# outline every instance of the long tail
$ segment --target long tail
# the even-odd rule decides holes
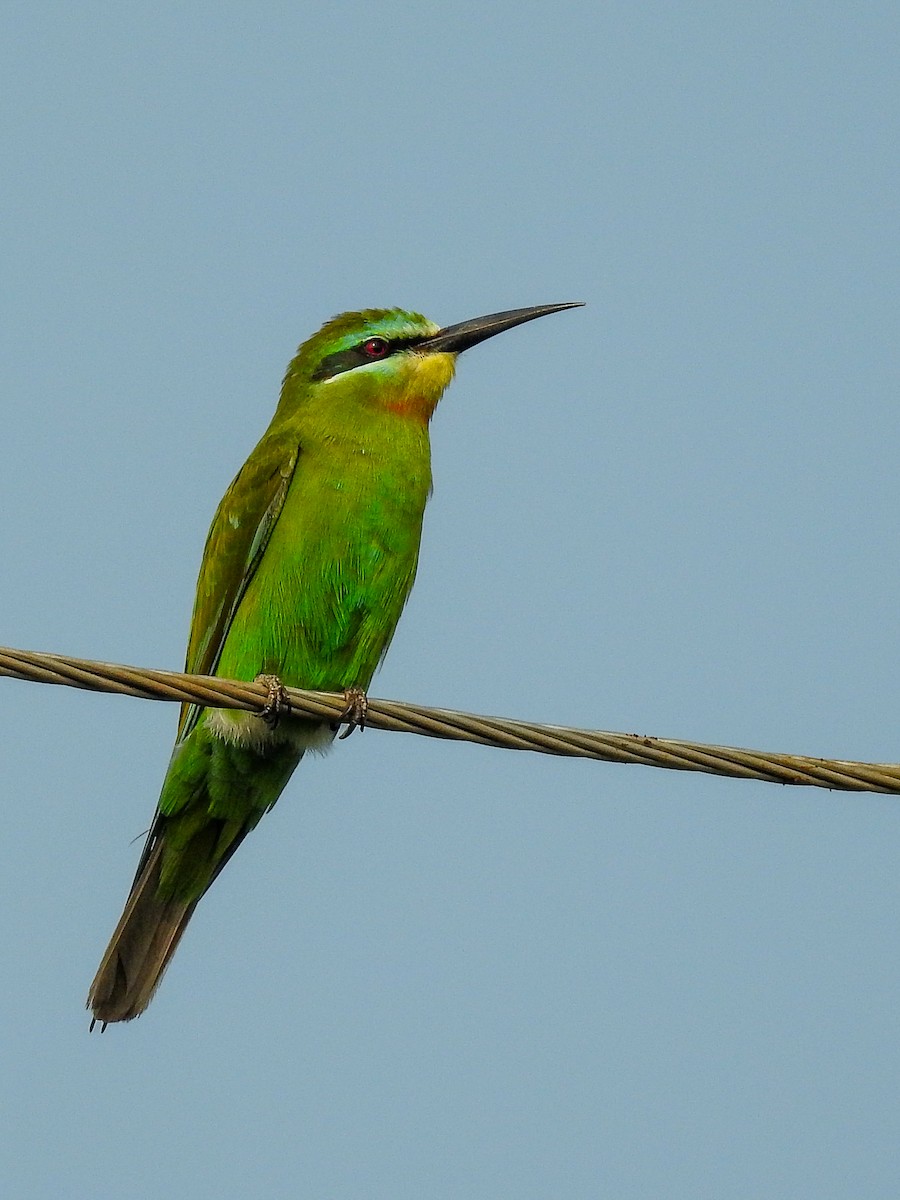
[[[157,838],[138,872],[121,918],[114,932],[89,991],[88,1005],[93,1015],[91,1029],[98,1020],[104,1028],[108,1023],[131,1020],[146,1010],[196,906],[198,900],[161,899],[159,895],[160,870],[164,838]]]
[[[87,996],[94,1024],[127,1021],[139,1016],[147,1007],[197,905],[245,837],[277,799],[303,752],[293,741],[276,743],[264,752],[216,737],[199,725],[173,752],[160,800],[125,908],[108,946]]]

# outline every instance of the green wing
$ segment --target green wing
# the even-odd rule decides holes
[[[284,503],[300,454],[297,444],[281,436],[265,435],[232,483],[219,505],[207,538],[198,581],[185,667],[187,673],[214,674],[230,626],[243,596],[261,560]],[[181,740],[190,732],[200,711],[199,706],[186,704],[182,706],[177,738]]]

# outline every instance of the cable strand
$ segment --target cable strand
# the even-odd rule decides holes
[[[627,763],[799,786],[810,786],[835,790],[900,794],[900,765],[845,761],[757,751],[648,736],[547,725],[386,700],[368,698],[366,727],[490,746],[617,763]],[[214,677],[136,667],[0,647],[0,676],[156,700],[185,702],[211,707],[260,712],[267,702],[267,685]],[[287,688],[292,712],[326,721],[338,721],[347,704],[344,695]]]

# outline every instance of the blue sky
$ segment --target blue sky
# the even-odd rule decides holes
[[[897,531],[898,12],[895,5],[666,3],[287,5],[5,5],[0,16],[3,468],[0,478],[0,642],[96,658],[179,669],[203,540],[216,502],[271,416],[284,367],[299,342],[335,311],[368,306],[409,306],[442,323],[534,303],[584,299],[588,306],[500,336],[467,354],[433,422],[435,480],[417,586],[373,694],[523,718],[831,756],[895,762],[900,754]],[[2,891],[5,1191],[12,1196],[417,1198],[895,1198],[900,1167],[900,807],[896,801],[509,753],[370,731],[307,763],[204,901],[155,1002],[143,1019],[89,1038],[83,998],[126,893],[172,744],[175,707],[6,681],[0,688],[4,803]]]

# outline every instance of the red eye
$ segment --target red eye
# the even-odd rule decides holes
[[[365,341],[362,346],[363,353],[370,359],[381,359],[387,356],[389,349],[388,343],[385,339],[378,337],[374,337]]]

